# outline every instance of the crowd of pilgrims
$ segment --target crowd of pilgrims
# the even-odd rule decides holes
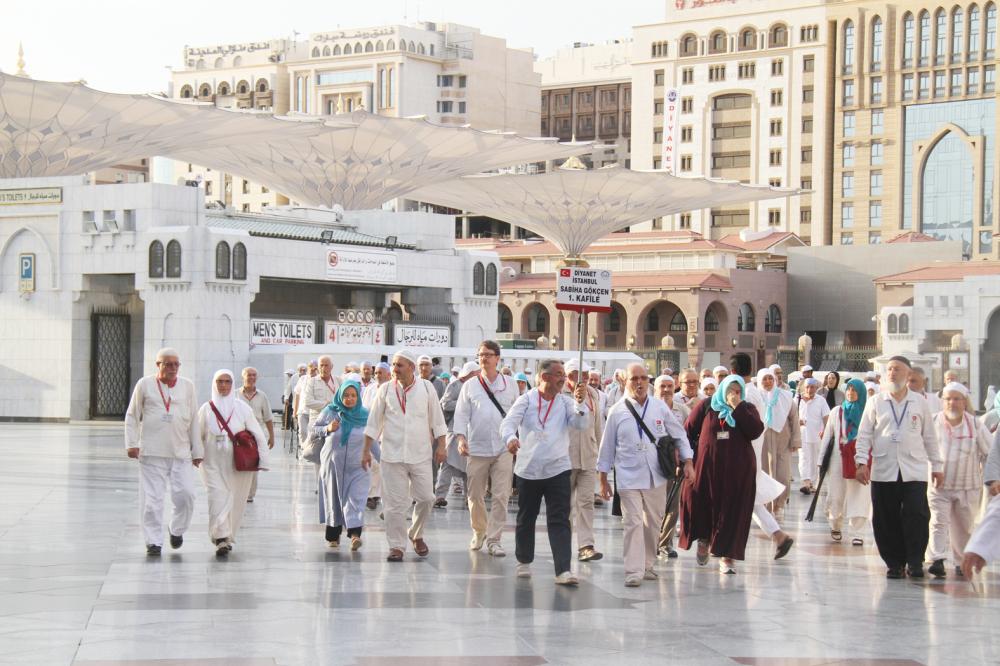
[[[470,550],[505,558],[503,539],[510,502],[517,505],[514,542],[517,577],[531,578],[535,547],[535,526],[543,502],[556,584],[577,585],[572,559],[590,563],[604,558],[594,534],[594,509],[608,503],[623,525],[624,584],[632,588],[659,577],[653,565],[694,547],[699,566],[717,558],[720,574],[735,574],[754,523],[771,539],[774,560],[786,557],[795,542],[781,525],[813,517],[821,492],[831,541],[858,548],[871,535],[892,579],[930,575],[946,578],[949,559],[957,576],[969,576],[1000,555],[1000,483],[1000,397],[990,393],[984,416],[976,418],[968,389],[951,373],[939,393],[928,392],[925,374],[904,357],[892,357],[882,375],[843,379],[836,371],[817,379],[808,364],[786,378],[778,364],[752,372],[750,356],[734,354],[728,368],[672,370],[651,378],[644,364],[634,363],[606,378],[575,359],[542,361],[531,375],[505,367],[496,341],[482,341],[475,360],[446,372],[435,359],[400,349],[389,362],[348,364],[338,376],[328,355],[288,371],[278,417],[284,430],[296,435],[302,459],[316,465],[319,518],[328,548],[361,549],[365,520],[384,520],[388,562],[400,562],[409,548],[421,559],[431,552],[424,536],[432,511],[448,507],[448,497],[461,497],[469,509]],[[164,540],[163,507],[168,487],[174,509],[167,531],[171,548],[180,548],[194,511],[194,468],[200,471],[208,496],[209,535],[220,559],[232,551],[247,503],[254,502],[258,471],[238,471],[233,462],[234,433],[249,430],[258,444],[260,471],[266,471],[275,441],[271,402],[256,386],[257,370],[219,370],[212,379],[211,400],[197,406],[193,383],[179,376],[179,353],[167,347],[156,355],[157,372],[137,382],[125,419],[126,453],[140,462],[140,515],[148,556],[160,555]],[[788,503],[794,486],[814,500],[808,516],[792,515]]]

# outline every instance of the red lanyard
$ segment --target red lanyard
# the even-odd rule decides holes
[[[948,421],[946,416],[941,412],[940,417],[944,426],[947,428],[949,442],[952,439],[973,439],[973,432],[971,424],[967,415],[963,415],[963,424],[967,433],[968,434],[963,434],[961,430],[957,436],[953,436],[954,429]]]
[[[394,387],[398,401],[405,416],[406,412],[406,395],[413,387],[416,384],[415,379],[408,387],[404,388],[403,392],[404,393],[400,394],[399,389],[399,381],[394,379]]]
[[[248,402],[252,401],[255,396],[258,395],[256,389],[252,395],[247,395],[246,391],[242,389],[241,388],[241,392]]]
[[[172,396],[169,395],[169,386],[168,389],[168,397],[165,397],[161,385],[160,381],[157,377],[156,382],[159,393],[167,413],[171,412],[170,411],[170,407],[172,402]]]
[[[542,396],[540,391],[538,394],[538,420],[542,430],[544,430],[546,424],[555,402],[558,397],[556,395],[550,403],[545,415],[544,420],[541,416],[542,406]]]
[[[482,373],[478,377],[480,383],[483,389],[488,393],[492,392],[483,378]],[[499,373],[499,377],[503,380],[503,387],[501,390],[505,392],[507,389],[507,385],[505,376],[501,373]]]
[[[221,430],[226,431],[230,421],[233,416],[235,412],[235,407],[234,409],[224,423],[220,416],[220,412],[215,414],[217,422]]]
[[[331,380],[323,380],[327,387],[328,387],[335,395],[337,391],[336,386],[332,381],[332,377]]]

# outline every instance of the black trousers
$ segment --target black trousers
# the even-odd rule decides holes
[[[536,480],[525,479],[515,475],[515,481],[518,492],[518,508],[515,535],[515,555],[518,562],[527,564],[533,562],[535,547],[535,527],[543,498],[546,508],[546,522],[549,541],[554,560],[555,575],[571,570],[572,532],[570,518],[571,488],[571,471],[568,470],[553,477]]]
[[[897,568],[905,565],[921,567],[928,544],[930,512],[927,497],[928,483],[921,481],[903,482],[901,476],[894,482],[871,482],[871,491],[873,510],[873,532],[879,554],[888,567]]]

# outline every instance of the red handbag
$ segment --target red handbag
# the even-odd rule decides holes
[[[260,462],[258,444],[253,434],[249,430],[244,430],[234,435],[214,403],[210,401],[209,403],[215,415],[220,426],[225,430],[233,445],[234,466],[237,471],[258,471]]]
[[[856,452],[856,439],[850,440],[840,446],[840,451],[842,459],[842,470],[843,478],[848,479],[855,479],[857,470],[855,458]],[[842,411],[841,414],[841,441],[846,440],[846,426]],[[870,470],[873,457],[870,450],[867,465]]]

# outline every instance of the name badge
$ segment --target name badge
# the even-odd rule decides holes
[[[216,435],[215,438],[216,445],[220,447],[225,445],[224,444],[226,439],[225,435],[219,434],[221,435]]]
[[[727,431],[719,431],[717,434],[717,439],[720,440],[728,440],[730,437],[730,433]]]
[[[161,415],[161,421],[165,423],[171,423],[173,420],[173,414],[169,413],[165,413]]]
[[[657,433],[664,433],[665,429],[665,426],[662,420],[657,420],[655,424],[655,428],[654,428]]]
[[[900,436],[898,431],[893,431],[890,436],[890,440],[894,443],[898,443],[900,440]]]

